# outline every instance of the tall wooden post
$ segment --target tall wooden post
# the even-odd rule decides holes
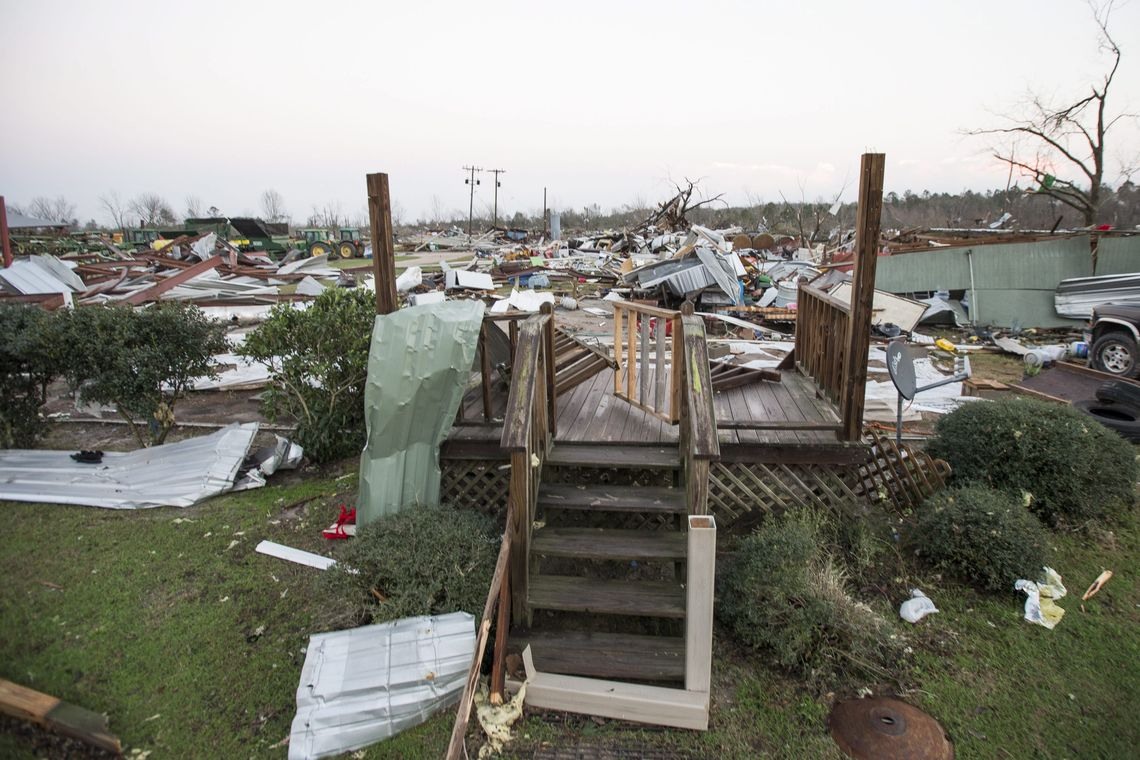
[[[370,220],[370,233],[372,246],[375,278],[376,314],[390,314],[398,309],[395,281],[396,281],[388,175],[384,173],[372,173],[367,175],[368,204]]]
[[[847,338],[848,351],[845,362],[840,400],[843,411],[843,440],[856,441],[861,435],[872,311],[883,199],[883,188],[885,168],[885,154],[868,153],[862,156],[857,221],[856,252],[852,274],[852,288]]]
[[[12,257],[6,211],[6,207],[4,197],[0,195],[0,246],[2,246],[2,252],[3,268],[11,267],[13,261]]]

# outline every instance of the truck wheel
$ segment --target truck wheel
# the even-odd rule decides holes
[[[1127,440],[1140,443],[1140,411],[1134,407],[1118,404],[1105,404],[1097,400],[1074,401],[1073,406],[1119,434]]]
[[[325,255],[329,255],[331,252],[331,248],[327,243],[319,242],[315,242],[310,245],[309,250],[310,256],[315,257]]]
[[[339,256],[343,259],[350,259],[355,257],[357,253],[356,247],[351,241],[342,241],[338,246],[338,250]]]
[[[1138,358],[1136,341],[1126,332],[1114,331],[1101,336],[1093,345],[1090,354],[1090,362],[1094,368],[1118,376],[1130,378],[1140,375],[1140,362]]]

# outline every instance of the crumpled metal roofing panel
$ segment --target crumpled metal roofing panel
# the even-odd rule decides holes
[[[367,746],[427,720],[432,714],[456,702],[464,685],[475,647],[475,617],[463,611],[445,615],[409,618],[347,630],[311,636],[297,692],[298,711],[292,725],[288,756],[290,760],[305,760],[339,754]]]
[[[408,308],[375,318],[365,392],[367,439],[361,458],[357,524],[365,524],[380,516],[415,505],[438,505],[440,485],[439,448],[450,429],[463,396],[475,356],[484,308],[482,301],[451,301]]]
[[[125,453],[106,452],[101,463],[87,464],[74,461],[70,452],[33,450],[0,450],[0,500],[81,505],[118,509],[136,509],[163,506],[187,507],[210,497],[230,490],[259,427],[256,422],[229,426],[209,435]]]

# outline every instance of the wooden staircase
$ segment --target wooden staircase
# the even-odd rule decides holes
[[[677,448],[559,444],[548,452],[537,498],[537,525],[531,539],[530,575],[526,602],[528,627],[512,633],[512,650],[531,646],[535,667],[544,672],[632,681],[683,682],[685,645],[680,623],[685,617],[684,565],[686,558],[686,535],[683,528],[687,508],[684,489],[675,486],[598,483],[603,474],[616,480],[635,472],[654,471],[661,482],[678,482],[681,464]],[[548,481],[547,472],[586,473],[587,484]],[[639,528],[622,527],[638,516],[645,518]]]

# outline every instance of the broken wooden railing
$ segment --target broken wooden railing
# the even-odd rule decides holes
[[[667,356],[680,356],[679,344],[681,333],[680,312],[632,302],[614,302],[614,358],[617,364],[614,376],[614,394],[648,413],[675,425],[679,421],[680,407],[680,368],[677,361],[669,363]]]
[[[477,359],[479,366],[482,412],[481,418],[468,419],[465,413],[465,404],[461,404],[457,414],[457,424],[493,424],[495,420],[493,405],[493,394],[497,372],[503,380],[508,378],[518,339],[518,326],[521,321],[532,316],[527,312],[513,311],[499,314],[484,314],[478,341]],[[496,324],[503,322],[508,322],[508,330],[505,335]],[[502,367],[494,361],[496,355],[505,359]]]
[[[478,631],[476,648],[460,703],[447,754],[449,759],[462,757],[463,742],[493,615],[496,629],[490,690],[492,702],[501,702],[505,683],[505,652],[512,613],[516,618],[524,616],[528,581],[528,554],[537,501],[541,467],[552,442],[555,424],[554,377],[554,344],[552,306],[544,303],[541,314],[530,317],[519,327],[511,380],[500,446],[510,454],[511,475],[505,530],[496,567]]]
[[[684,391],[681,395],[679,437],[689,515],[704,515],[708,514],[709,471],[711,461],[719,459],[720,451],[707,346],[703,320],[691,313],[691,304],[686,304],[682,324],[683,345],[680,353],[675,357],[675,365],[681,366]]]
[[[844,375],[849,337],[850,310],[847,304],[816,288],[800,283],[798,293],[796,334],[794,355],[797,369],[812,380],[823,395],[839,409],[841,419],[845,419],[850,407],[848,395],[843,391]]]

